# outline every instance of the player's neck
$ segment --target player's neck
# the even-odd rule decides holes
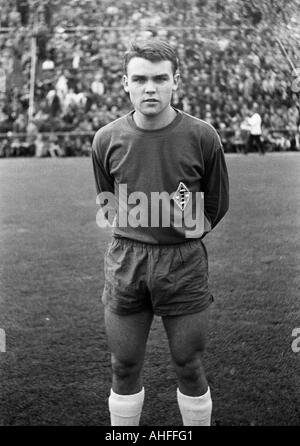
[[[173,107],[169,106],[170,107],[164,110],[159,115],[153,116],[147,116],[143,114],[136,110],[133,114],[133,118],[135,123],[137,127],[147,130],[156,130],[168,126],[176,117],[177,113]]]

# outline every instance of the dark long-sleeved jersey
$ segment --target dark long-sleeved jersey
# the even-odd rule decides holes
[[[228,176],[223,149],[219,136],[211,125],[182,111],[177,110],[177,116],[168,126],[155,130],[147,130],[137,127],[133,119],[133,111],[98,130],[94,138],[92,148],[92,158],[97,194],[109,193],[114,194],[116,214],[113,230],[114,235],[154,244],[171,244],[184,242],[190,237],[201,238],[219,222],[228,210],[229,198],[229,189]]]

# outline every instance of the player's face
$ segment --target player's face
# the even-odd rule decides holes
[[[135,57],[128,62],[127,73],[123,78],[124,90],[129,93],[130,99],[136,111],[147,117],[153,117],[162,114],[166,109],[170,108],[170,104],[173,92],[178,88],[179,74],[173,75],[172,65],[171,61],[167,60],[155,62],[152,62],[146,59]]]

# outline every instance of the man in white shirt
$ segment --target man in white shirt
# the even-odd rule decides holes
[[[251,111],[251,117],[247,118],[247,122],[249,126],[249,137],[246,146],[245,150],[245,154],[246,154],[255,146],[260,154],[265,154],[265,149],[261,141],[262,129],[261,127],[262,121],[261,117],[258,111],[259,108],[257,103],[254,103],[252,108]]]

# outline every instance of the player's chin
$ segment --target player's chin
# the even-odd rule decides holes
[[[144,116],[155,116],[159,115],[160,112],[156,110],[143,110],[142,113]]]
[[[143,115],[148,116],[155,116],[160,114],[160,110],[156,109],[142,109],[141,112]]]

